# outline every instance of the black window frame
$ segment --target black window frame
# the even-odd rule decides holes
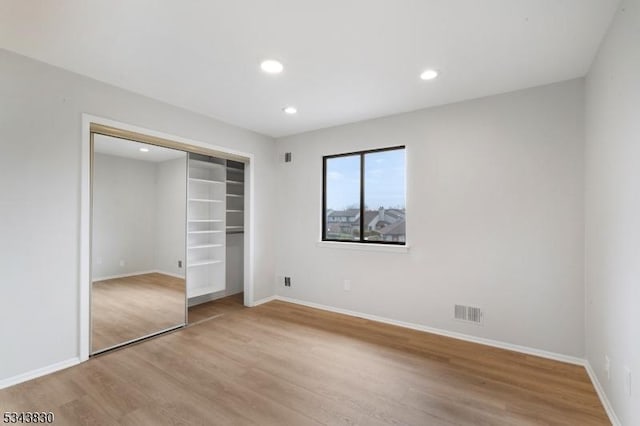
[[[322,200],[322,230],[321,241],[326,242],[335,242],[365,244],[389,245],[406,246],[406,233],[405,236],[405,241],[385,241],[381,240],[377,241],[363,239],[365,235],[364,229],[365,211],[365,164],[364,157],[368,154],[396,150],[405,150],[405,162],[406,160],[406,145],[397,146],[381,148],[337,154],[323,156]],[[331,159],[356,155],[360,155],[360,206],[359,229],[359,240],[344,240],[327,238],[327,210],[326,206],[327,198],[327,160]],[[405,164],[405,192],[406,190],[406,162]],[[405,215],[406,213],[406,205],[405,207]]]

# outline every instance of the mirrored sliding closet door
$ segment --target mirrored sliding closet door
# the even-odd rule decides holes
[[[186,152],[99,134],[93,134],[92,186],[91,309],[91,353],[94,354],[184,325],[186,320],[185,249],[187,157]]]

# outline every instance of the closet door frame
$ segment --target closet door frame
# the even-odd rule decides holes
[[[82,113],[81,181],[80,236],[79,336],[79,361],[87,361],[91,353],[91,237],[92,228],[91,219],[92,176],[93,134],[102,134],[178,150],[238,161],[245,163],[245,189],[244,280],[244,305],[249,307],[254,306],[253,294],[254,236],[254,216],[252,207],[254,198],[254,174],[255,160],[253,154],[213,145],[104,118]],[[187,314],[188,304],[185,299],[185,318]],[[185,276],[185,297],[186,299],[186,274]]]

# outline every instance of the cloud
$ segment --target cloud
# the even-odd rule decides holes
[[[329,171],[327,174],[327,178],[330,180],[342,180],[344,177],[345,176],[341,173],[336,171]]]

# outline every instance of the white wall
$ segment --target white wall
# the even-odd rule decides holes
[[[184,267],[178,267],[178,260],[185,260],[186,158],[157,162],[147,161],[97,153],[94,157],[93,209],[92,280],[107,279],[111,277],[158,271],[184,277]]]
[[[273,171],[276,159],[273,139],[77,75],[0,49],[0,195],[0,271],[0,340],[2,344],[0,368],[0,380],[74,358],[79,355],[79,277],[81,130],[83,112],[187,138],[254,154],[255,192],[255,282],[254,298],[259,299],[273,295],[274,257],[272,247],[275,206],[272,201],[275,196]]]
[[[276,281],[278,294],[296,299],[578,357],[584,355],[583,214],[583,79],[561,83],[278,139],[278,191]],[[322,155],[405,144],[407,148],[407,230],[410,249],[408,254],[361,251],[318,247],[321,217]],[[486,313],[483,327],[452,321],[455,302],[482,307]],[[292,276],[292,286],[286,289],[280,279],[284,275]],[[343,291],[343,279],[351,280],[351,292]],[[293,162],[283,163],[284,152],[292,152]]]
[[[626,425],[640,425],[640,320],[638,314],[640,307],[640,35],[640,0],[623,1],[588,75],[586,87],[586,304],[586,357],[596,373],[620,421]],[[632,396],[627,396],[624,390],[624,366],[632,370]],[[611,364],[611,379],[607,380],[604,365],[605,354],[609,356]]]
[[[156,167],[155,163],[96,153],[94,157],[93,223],[92,244],[93,255],[92,264],[92,279],[99,280],[115,276],[147,272],[155,269],[156,225]]]
[[[157,202],[155,214],[155,264],[154,269],[160,271],[183,277],[185,276],[185,256],[186,184],[186,153],[185,157],[167,161],[156,163],[156,198]],[[178,266],[178,260],[182,261],[182,267]]]

